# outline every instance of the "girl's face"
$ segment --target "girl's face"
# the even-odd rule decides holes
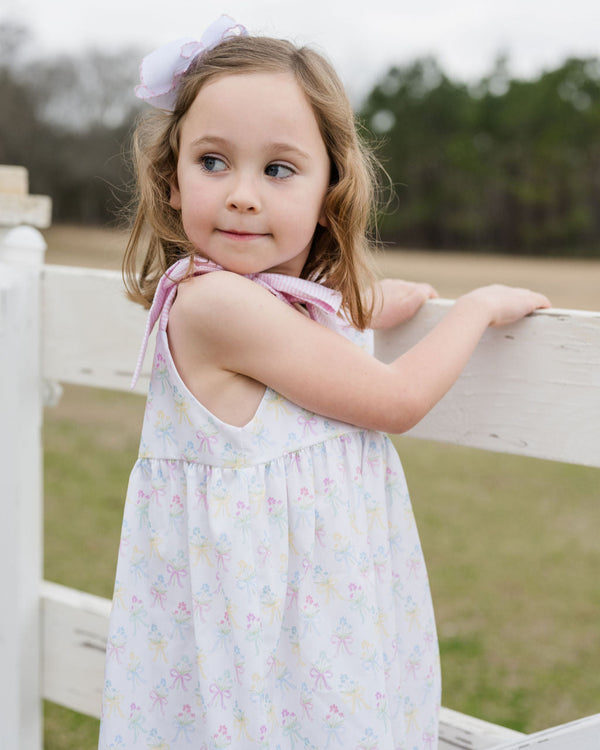
[[[223,76],[205,85],[184,117],[181,128],[176,181],[171,186],[171,207],[181,211],[184,230],[199,254],[234,272],[245,274],[267,271],[299,276],[308,256],[316,225],[324,222],[324,201],[330,178],[330,163],[312,108],[292,75],[287,73],[249,73]]]

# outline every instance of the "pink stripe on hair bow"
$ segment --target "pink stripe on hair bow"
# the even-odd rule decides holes
[[[140,66],[140,83],[134,91],[137,97],[160,109],[174,111],[180,79],[194,61],[204,52],[217,46],[227,38],[248,35],[246,28],[228,16],[223,15],[206,29],[199,42],[189,37],[179,39],[166,44],[155,50],[144,58]]]
[[[304,304],[311,319],[331,329],[339,331],[347,326],[344,321],[338,314],[341,305],[342,297],[339,292],[312,281],[277,273],[246,274],[247,278],[262,286],[284,302],[291,305],[298,303]],[[190,273],[190,258],[180,259],[168,269],[159,281],[147,319],[145,332],[130,388],[135,388],[141,370],[149,338],[156,322],[160,319],[159,330],[166,330],[169,312],[177,290],[177,284],[186,277],[224,270],[222,266],[198,256],[194,256]]]

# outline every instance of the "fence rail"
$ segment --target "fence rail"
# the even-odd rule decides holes
[[[488,330],[458,382],[446,396],[409,435],[492,450],[600,467],[600,313],[553,309],[541,311],[515,325]],[[119,272],[52,266],[43,267],[43,376],[47,379],[76,384],[128,390],[146,316],[141,307],[125,300]],[[376,356],[387,362],[412,345],[442,318],[452,301],[436,300],[427,303],[415,318],[399,328],[377,333]],[[140,394],[147,390],[150,370],[145,366],[136,389]]]
[[[74,383],[126,391],[145,321],[144,312],[123,298],[119,273],[42,265],[44,242],[35,229],[21,228],[0,230],[0,348],[5,364],[0,375],[0,476],[3,481],[0,521],[7,534],[0,551],[0,567],[8,574],[0,617],[0,750],[41,750],[41,696],[94,717],[99,715],[109,604],[107,600],[42,580],[42,475],[41,444],[42,392],[53,392],[52,382]],[[411,434],[475,447],[600,467],[600,313],[553,310],[540,312],[511,327],[488,331],[465,371],[451,392]],[[528,736],[443,708],[439,748],[543,748],[547,750],[600,750],[600,714],[563,727]],[[377,355],[385,360],[397,355],[428,330],[443,315],[450,301],[432,301],[409,323],[377,337]],[[137,391],[147,389],[148,369],[144,370]]]

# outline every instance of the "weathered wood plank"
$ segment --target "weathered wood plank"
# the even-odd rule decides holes
[[[111,605],[109,600],[45,581],[42,585],[41,599],[42,611],[42,695],[47,699],[76,711],[96,717],[100,716],[108,622]]]
[[[99,718],[100,713],[104,668],[104,658],[108,629],[108,619],[111,605],[109,600],[46,581],[42,583],[42,689],[44,698],[85,714]],[[516,732],[460,713],[443,707],[441,714],[439,750],[453,749],[480,750],[491,747],[503,741],[524,736]]]
[[[42,358],[43,378],[62,382],[128,391],[144,329],[147,314],[141,307],[127,300],[119,272],[46,265],[43,274],[43,325],[44,329]],[[142,371],[136,391],[145,394],[149,381],[149,364]],[[152,342],[148,348],[150,353],[154,347]],[[150,363],[150,354],[145,360]]]
[[[27,195],[29,190],[29,184],[28,171],[24,166],[0,165],[0,194],[23,195]]]
[[[42,572],[43,511],[42,506],[42,407],[39,383],[40,361],[40,272],[45,246],[44,238],[31,227],[20,227],[9,230],[0,230],[0,349],[3,366],[0,377],[0,526],[3,536],[0,552],[0,568],[3,572],[2,601],[0,610],[0,749],[40,750],[42,743],[42,715],[40,698],[39,589]]]
[[[488,330],[458,381],[440,403],[407,435],[497,451],[600,467],[600,314],[554,309],[537,313],[513,325]],[[401,327],[377,334],[376,352],[382,360],[389,361],[408,349],[439,321],[451,303],[447,301],[435,301],[427,304],[413,320]]]
[[[460,379],[437,407],[412,431],[410,435],[491,450],[596,466],[600,466],[600,313],[553,310],[540,312],[510,327],[488,330]],[[145,324],[146,311],[125,299],[119,273],[47,265],[44,270],[43,377],[63,382],[127,390]],[[444,315],[451,301],[431,301],[407,324],[376,335],[376,354],[387,362],[410,347]],[[143,393],[147,388],[150,358],[149,354],[136,391]]]
[[[108,620],[111,605],[109,600],[46,581],[42,585],[41,597],[42,611],[42,697],[74,710],[97,718],[100,714]],[[440,717],[440,735],[439,750],[520,750],[542,748],[546,750],[598,750],[600,746],[600,714],[531,735],[527,735],[442,707]]]
[[[45,228],[50,227],[52,203],[50,197],[35,195],[11,195],[3,193],[0,196],[0,226],[11,227],[23,223],[32,227]]]
[[[475,718],[444,707],[442,707],[440,714],[439,741],[438,750],[485,750],[489,748],[495,748],[498,744],[522,739],[527,735]]]
[[[531,734],[515,740],[509,741],[493,748],[493,750],[600,750],[600,713],[562,725]]]

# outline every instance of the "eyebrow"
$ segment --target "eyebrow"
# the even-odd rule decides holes
[[[309,154],[296,145],[286,142],[275,142],[269,145],[272,150],[278,152],[290,152],[294,153],[298,155],[304,159],[309,160],[310,158]]]
[[[284,141],[276,141],[267,144],[266,151],[275,153],[278,152],[293,153],[306,160],[310,160],[310,155],[305,151],[299,147],[291,143]],[[199,138],[195,139],[191,142],[192,147],[199,147],[211,145],[226,147],[231,146],[231,141],[218,135],[208,134]]]
[[[191,145],[195,147],[198,146],[211,145],[213,144],[226,146],[229,145],[229,141],[226,139],[216,135],[209,135],[211,134],[192,140]]]

